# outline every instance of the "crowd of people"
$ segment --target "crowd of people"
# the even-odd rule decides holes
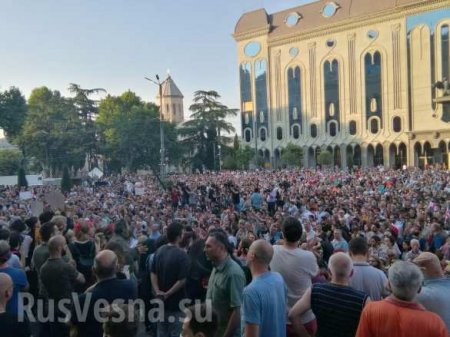
[[[0,191],[0,330],[3,336],[42,336],[119,337],[140,334],[162,337],[196,337],[385,336],[448,336],[450,326],[450,174],[444,170],[430,168],[426,170],[411,168],[402,170],[374,169],[336,170],[225,171],[170,176],[164,185],[152,176],[127,174],[84,183],[75,187],[58,202],[48,196],[58,188],[50,186],[31,186],[29,197],[23,198],[23,191],[16,187],[3,187]]]

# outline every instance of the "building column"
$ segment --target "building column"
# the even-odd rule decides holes
[[[368,164],[367,151],[368,147],[367,144],[362,144],[360,145],[361,151],[361,164],[362,168],[367,168]]]
[[[306,146],[305,146],[302,148],[303,152],[303,164],[304,168],[309,168],[310,163],[309,162],[309,150],[308,152],[309,148]]]
[[[407,152],[408,161],[407,159],[408,166],[413,167],[415,166],[415,158],[414,143],[410,141],[407,148]]]
[[[389,168],[391,167],[390,152],[390,144],[386,142],[386,143],[383,144],[383,158],[384,166],[385,168]]]
[[[340,147],[341,161],[341,169],[346,169],[347,167],[347,145],[342,144]]]

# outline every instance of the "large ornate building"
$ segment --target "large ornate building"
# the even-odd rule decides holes
[[[343,167],[351,164],[366,166],[383,165],[387,167],[420,166],[436,163],[449,164],[450,134],[450,107],[448,100],[442,99],[445,90],[434,87],[435,83],[450,78],[449,44],[450,4],[449,0],[322,0],[269,15],[262,9],[244,14],[236,25],[234,37],[237,42],[239,63],[243,144],[256,147],[259,154],[268,163],[277,164],[283,147],[290,143],[302,146],[305,166],[315,166],[318,153],[326,149],[333,153],[334,163]]]

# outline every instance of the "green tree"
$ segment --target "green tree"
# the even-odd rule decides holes
[[[199,90],[194,93],[194,102],[189,108],[192,113],[192,119],[184,123],[180,129],[180,133],[183,138],[183,142],[191,149],[193,155],[192,158],[194,168],[201,168],[203,164],[208,169],[216,169],[219,167],[217,158],[218,154],[218,145],[223,146],[230,143],[231,139],[224,135],[235,131],[231,123],[224,120],[229,116],[237,115],[237,109],[231,109],[219,102],[220,96],[216,91],[207,91]]]
[[[236,158],[237,166],[240,169],[244,170],[249,168],[249,165],[254,156],[254,151],[251,147],[247,145],[247,146],[239,148],[236,154]]]
[[[22,94],[18,88],[12,87],[8,90],[0,93],[0,128],[3,128],[6,137],[10,142],[14,142],[19,135],[23,126],[26,117],[27,111],[27,106],[25,98]]]
[[[15,175],[18,171],[21,165],[22,158],[23,160],[22,154],[20,151],[14,150],[4,149],[6,150],[0,150],[0,175]]]
[[[301,147],[293,144],[292,143],[288,143],[286,147],[282,149],[281,154],[281,163],[288,166],[293,167],[300,167],[302,166],[303,156],[303,152]]]
[[[71,100],[64,97],[57,91],[52,91],[45,87],[41,87],[33,90],[28,101],[28,112],[23,129],[18,141],[19,145],[27,155],[35,158],[50,176],[57,172],[61,172],[64,166],[80,169],[84,165],[87,149],[84,140],[86,139],[82,122],[78,116],[77,111]]]
[[[333,163],[333,156],[331,152],[327,151],[323,151],[318,155],[317,160],[318,164],[323,165],[325,166],[330,165]]]
[[[101,145],[101,151],[110,170],[119,171],[123,168],[132,171],[143,168],[150,168],[156,172],[160,171],[158,165],[160,161],[160,131],[159,108],[155,104],[143,102],[135,93],[128,91],[117,97],[109,95],[100,102],[97,122]],[[165,139],[166,155],[170,164],[178,164],[182,157],[182,150],[177,142],[177,131],[175,125],[163,121]]]
[[[28,187],[28,183],[26,177],[25,171],[21,166],[18,171],[18,186],[21,187]]]
[[[61,183],[61,191],[64,192],[70,192],[70,191],[72,187],[72,182],[70,176],[69,170],[67,166],[65,166],[63,170],[63,173]]]
[[[98,102],[92,99],[91,96],[99,93],[106,93],[106,90],[101,88],[87,89],[83,89],[77,84],[71,83],[69,86],[69,91],[75,96],[71,99],[77,111],[78,115],[82,122],[85,136],[84,143],[88,151],[87,155],[88,157],[89,169],[98,165],[96,158],[96,155],[98,151],[97,146],[97,138],[96,125],[94,121],[99,112],[98,107]]]

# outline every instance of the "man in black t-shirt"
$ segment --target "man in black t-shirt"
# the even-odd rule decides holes
[[[8,313],[6,311],[6,305],[9,299],[11,299],[13,292],[13,282],[11,278],[8,274],[4,273],[0,273],[0,325],[1,333],[2,337],[28,337],[31,335],[28,323],[19,320],[18,316],[16,314]]]
[[[186,298],[185,285],[189,267],[189,260],[187,254],[181,249],[178,246],[183,234],[183,226],[179,223],[172,223],[167,230],[167,236],[169,243],[161,247],[156,251],[151,268],[151,277],[152,287],[155,293],[156,297],[164,302],[164,318],[157,324],[158,336],[180,336],[182,325],[182,308],[179,303]]]

